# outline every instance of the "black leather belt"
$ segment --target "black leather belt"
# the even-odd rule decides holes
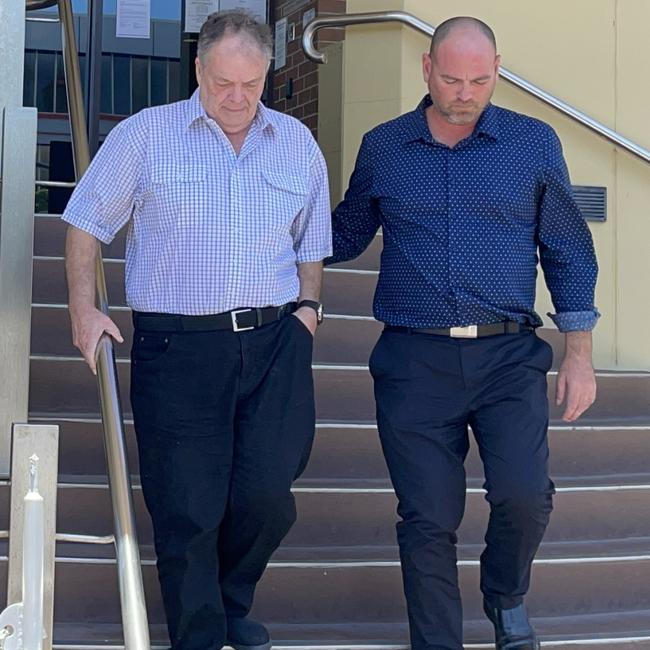
[[[259,308],[243,308],[217,314],[205,315],[184,315],[133,311],[133,323],[136,328],[143,331],[171,332],[227,330],[237,332],[248,331],[279,320],[296,310],[296,303],[292,302],[281,306],[274,306]]]
[[[502,322],[479,325],[470,325],[462,327],[440,328],[414,328],[408,327],[387,325],[385,330],[411,333],[419,333],[446,336],[453,338],[476,338],[506,334],[517,334],[521,332],[534,330],[532,326],[511,321]]]

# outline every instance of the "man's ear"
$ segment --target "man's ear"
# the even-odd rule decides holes
[[[423,79],[427,84],[431,75],[432,67],[432,60],[429,52],[425,52],[422,56],[422,63]]]

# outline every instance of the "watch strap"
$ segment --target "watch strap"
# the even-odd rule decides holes
[[[312,309],[316,312],[318,319],[319,325],[322,321],[323,313],[323,308],[322,303],[312,300],[305,299],[298,302],[297,308],[308,307]]]

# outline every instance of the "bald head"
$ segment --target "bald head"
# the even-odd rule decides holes
[[[439,47],[452,36],[487,41],[496,56],[496,39],[493,30],[485,23],[477,18],[466,16],[459,16],[448,19],[443,22],[436,28],[431,41],[430,52],[431,57],[434,58]]]
[[[432,103],[429,112],[430,118],[440,120],[447,125],[459,126],[465,129],[473,127],[490,100],[497,80],[500,58],[497,54],[494,35],[489,26],[477,19],[469,17],[456,17],[443,22],[436,30],[432,40],[430,52],[423,54],[423,75],[428,87]]]

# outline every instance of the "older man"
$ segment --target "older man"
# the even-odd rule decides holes
[[[189,100],[140,112],[115,127],[72,196],[63,218],[68,222],[67,269],[74,341],[93,371],[95,346],[104,332],[123,340],[115,324],[95,308],[94,264],[98,240],[108,243],[127,222],[126,291],[134,322],[131,374],[131,394],[144,496],[153,521],[159,575],[172,645],[175,650],[215,650],[227,643],[241,650],[264,650],[271,646],[267,629],[247,617],[256,587],[271,555],[296,519],[295,504],[289,488],[306,463],[314,432],[314,403],[311,371],[312,337],[322,314],[319,296],[323,258],[332,253],[327,176],[323,158],[309,131],[296,120],[265,108],[260,102],[272,50],[269,30],[242,11],[212,14],[200,30],[196,66],[199,89]]]
[[[597,268],[590,233],[573,199],[560,143],[548,124],[489,104],[498,76],[499,59],[492,30],[479,20],[463,16],[443,22],[435,32],[429,52],[423,55],[423,74],[429,91],[416,110],[378,127],[364,137],[347,194],[334,215],[334,262],[359,256],[382,226],[384,247],[374,307],[375,317],[387,324],[369,360],[375,386],[379,435],[399,501],[397,526],[413,649],[462,650],[461,605],[456,566],[456,531],[462,519],[465,500],[464,462],[468,449],[468,424],[473,430],[485,468],[485,485],[491,512],[480,568],[485,612],[495,627],[497,649],[528,650],[539,647],[522,602],[529,585],[531,565],[551,513],[553,486],[548,474],[546,374],[552,361],[551,347],[533,332],[542,322],[534,310],[536,267],[539,256],[557,313],[551,318],[566,335],[566,353],[557,377],[557,403],[566,400],[565,421],[574,421],[595,399],[595,382],[591,359],[591,331],[598,317],[593,301]]]

